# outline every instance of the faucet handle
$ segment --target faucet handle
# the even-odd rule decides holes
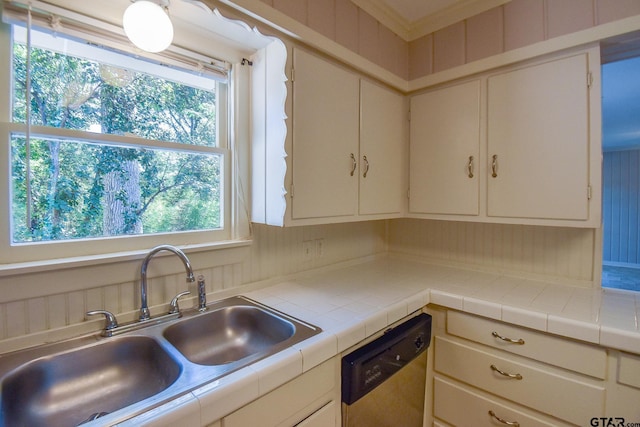
[[[114,329],[118,327],[118,323],[116,318],[111,312],[104,310],[94,310],[86,313],[87,316],[99,315],[101,314],[105,316],[106,324],[104,329],[105,331],[109,331]]]
[[[182,297],[191,293],[190,291],[185,291],[180,293],[173,298],[170,303],[170,307],[169,314],[171,314],[180,313],[180,309],[179,307],[178,300]]]

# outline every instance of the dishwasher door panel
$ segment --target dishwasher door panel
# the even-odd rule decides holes
[[[405,366],[379,386],[351,405],[343,404],[343,427],[422,427],[424,412],[427,352],[423,352],[421,355]]]

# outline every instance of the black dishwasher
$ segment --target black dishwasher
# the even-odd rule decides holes
[[[427,350],[431,339],[431,315],[422,313],[393,328],[380,337],[347,355],[342,358],[342,415],[344,427],[367,426],[365,427],[384,426],[422,427],[423,423],[425,394]]]

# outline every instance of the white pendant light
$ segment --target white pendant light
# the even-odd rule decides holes
[[[149,52],[159,52],[169,47],[173,39],[173,26],[167,12],[164,7],[155,2],[147,0],[138,0],[131,4],[125,11],[123,17],[123,25],[125,33],[132,43],[142,50]]]

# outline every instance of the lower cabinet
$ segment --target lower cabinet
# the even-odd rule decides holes
[[[484,391],[556,418],[564,422],[579,425],[588,425],[590,418],[600,416],[604,413],[605,401],[605,384],[600,381],[583,378],[569,372],[565,372],[551,366],[545,366],[496,350],[479,348],[457,340],[437,337],[435,343],[435,371]],[[484,417],[488,424],[494,419],[501,418],[499,409],[495,409],[492,416],[487,412],[478,415]],[[471,401],[473,394],[469,388],[468,395]],[[520,424],[524,425],[521,420],[512,419]]]
[[[225,417],[221,421],[221,427],[243,427],[255,425],[262,427],[290,426],[313,427],[327,427],[340,425],[340,399],[339,362],[337,357],[329,360]]]
[[[595,425],[592,420],[634,411],[640,396],[640,390],[618,383],[617,363],[614,356],[617,352],[600,346],[569,339],[494,320],[455,311],[434,308],[440,323],[434,327],[433,394],[433,409],[434,425],[447,426],[544,426]],[[633,365],[629,365],[630,381],[634,382],[636,377]],[[620,390],[617,404],[611,401],[615,389]]]
[[[613,378],[612,383],[607,389],[607,409],[606,416],[613,419],[610,425],[640,425],[640,355],[617,351],[612,351],[610,356],[611,374]],[[609,425],[600,421],[600,423],[594,425],[603,426]]]

